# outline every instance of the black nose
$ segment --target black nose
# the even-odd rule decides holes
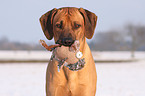
[[[71,38],[64,38],[61,40],[61,44],[65,46],[71,46],[74,42],[75,41]]]

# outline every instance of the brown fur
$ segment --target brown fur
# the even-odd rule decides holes
[[[72,38],[74,40],[79,40],[80,44],[80,50],[83,54],[83,59],[84,57],[86,63],[84,68],[78,71],[72,71],[65,67],[59,72],[58,73],[57,68],[58,62],[54,60],[49,62],[47,69],[46,76],[46,95],[49,96],[95,96],[96,91],[96,87],[97,77],[95,65],[90,49],[86,41],[86,37],[89,39],[91,39],[94,33],[95,25],[96,27],[97,16],[93,13],[89,11],[82,8],[78,8],[66,7],[65,8],[55,9],[52,10],[43,15],[40,19],[40,24],[41,22],[42,29],[47,39],[52,40],[50,39],[54,38],[55,42],[63,38],[68,37]]]

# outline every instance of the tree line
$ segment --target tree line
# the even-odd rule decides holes
[[[88,43],[91,49],[91,50],[98,51],[132,51],[145,51],[145,26],[143,25],[136,25],[128,24],[122,28],[110,30],[105,32],[96,32],[92,40],[89,42]],[[0,50],[46,50],[39,44],[32,44],[16,42],[12,42],[10,41],[6,38],[0,38]]]
[[[110,30],[106,32],[97,32],[93,38],[93,39],[89,44],[89,45],[91,49],[91,50],[100,51],[145,51],[145,26],[143,25],[135,25],[129,24],[125,26],[121,29],[118,29]]]
[[[43,48],[38,44],[31,44],[27,43],[15,42],[9,41],[8,38],[4,37],[0,39],[0,50],[43,50]]]

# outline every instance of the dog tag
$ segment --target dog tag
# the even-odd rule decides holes
[[[82,51],[81,53],[80,51],[76,53],[76,56],[78,59],[82,57],[83,56]]]

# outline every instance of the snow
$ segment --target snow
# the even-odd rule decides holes
[[[92,52],[94,59],[99,60],[126,60],[131,59],[131,52],[127,51],[112,51],[114,52],[110,51],[103,51],[97,52],[99,51],[95,52]],[[145,52],[139,51],[137,52],[135,52],[135,58],[133,59],[145,59]]]
[[[145,56],[144,52],[141,52],[136,54],[136,58],[142,59],[136,62],[132,62],[112,63],[96,63],[96,66],[98,77],[97,89],[96,96],[145,96]],[[0,63],[0,96],[45,96],[45,78],[47,63]],[[47,51],[41,53],[40,51],[38,52],[30,52],[24,51],[19,53],[18,51],[14,52],[2,51],[0,53],[0,59],[7,59],[8,57],[14,59],[37,59],[46,59],[50,57],[50,52],[48,55]],[[98,52],[96,56],[98,57],[96,58],[106,58],[104,59],[112,58],[110,59],[119,58],[128,58],[130,57],[130,53],[125,53],[105,52]],[[12,57],[15,56],[17,57]]]
[[[98,81],[98,85],[97,95],[95,96],[145,96],[145,61],[140,61],[140,62],[122,63],[117,63],[109,64],[105,63],[97,65]]]
[[[98,79],[97,90],[96,96],[145,96],[145,61],[139,61],[141,62],[121,63],[112,63],[114,64],[108,63],[110,64],[104,63],[100,63],[96,64],[97,68]],[[0,96],[45,96],[45,78],[47,63],[39,63],[35,64],[31,63],[23,63],[19,64],[0,64],[0,91]]]
[[[22,51],[17,50],[13,51],[0,51],[0,60],[45,60],[45,61],[49,59],[51,56],[52,52],[46,51]],[[123,51],[117,51],[111,52],[107,51],[109,52],[92,52],[93,56],[95,60],[126,60],[131,59],[131,52]],[[135,52],[135,59],[145,59],[145,52]]]
[[[31,64],[0,64],[0,91],[0,96],[45,96],[45,75],[46,65],[48,64],[35,64],[29,63]]]
[[[51,56],[52,53],[48,51],[21,51],[17,50],[19,51],[0,51],[0,60],[48,60]]]

